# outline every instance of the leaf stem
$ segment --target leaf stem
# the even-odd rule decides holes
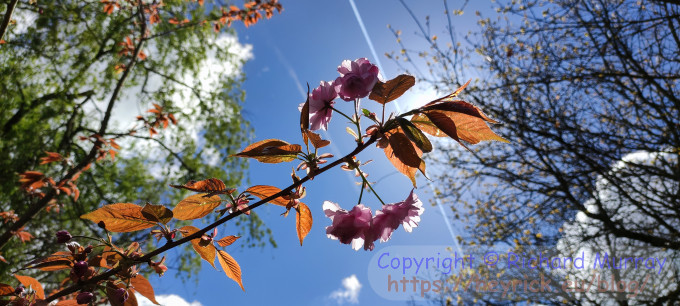
[[[370,183],[365,177],[363,173],[358,166],[357,169],[356,169],[362,178],[364,184],[367,184],[373,193],[376,197],[381,203],[381,204],[385,205],[385,202],[381,199],[376,191],[375,191]],[[362,185],[362,192],[363,190],[363,183]]]

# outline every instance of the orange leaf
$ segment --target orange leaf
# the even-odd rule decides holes
[[[385,155],[395,168],[400,172],[410,178],[414,187],[416,186],[415,173],[416,175],[417,170],[416,168],[410,167],[401,162],[394,154],[393,150],[391,146],[387,146],[384,150]]]
[[[447,135],[458,141],[463,140],[472,144],[476,144],[482,141],[493,140],[504,142],[510,142],[496,134],[489,128],[484,119],[478,117],[456,112],[427,111],[425,114],[435,126],[441,130]]]
[[[412,116],[411,121],[414,125],[422,131],[431,135],[438,137],[445,137],[447,136],[444,132],[438,129],[424,114],[420,113]]]
[[[314,147],[318,149],[326,146],[332,143],[328,140],[323,140],[320,135],[311,131],[307,130],[305,133],[306,137],[309,138],[310,141]]]
[[[150,283],[145,277],[138,273],[136,276],[130,279],[130,281],[135,290],[143,296],[145,297],[155,304],[159,305],[155,298],[155,294],[153,288]]]
[[[235,190],[231,189],[227,190],[226,185],[220,180],[216,178],[212,178],[200,181],[189,180],[186,184],[182,185],[170,185],[171,187],[181,189],[185,189],[197,192],[204,192],[214,194],[226,192],[232,193]]]
[[[218,255],[219,253],[218,259],[222,268],[227,276],[228,277],[235,281],[239,284],[244,292],[245,290],[242,283],[241,271],[240,267],[236,261],[226,252],[218,249]]]
[[[421,160],[416,151],[413,145],[406,135],[401,132],[398,132],[388,136],[388,140],[391,148],[392,146],[393,153],[402,163],[409,167],[418,168],[421,162]]]
[[[215,246],[211,243],[205,246],[199,245],[200,237],[195,239],[191,240],[192,247],[202,258],[208,262],[215,268],[216,268],[214,264],[216,250]],[[189,236],[200,230],[193,226],[185,226],[179,229],[183,237]]]
[[[302,246],[304,239],[310,231],[313,223],[313,220],[311,212],[308,207],[308,206],[301,202],[300,202],[297,209],[296,220],[296,229],[299,240]]]
[[[153,227],[156,223],[146,218],[142,213],[142,207],[131,203],[116,203],[112,204],[106,205],[90,213],[82,215],[81,218],[90,220],[96,223],[103,221],[107,230],[114,232],[131,232]]]
[[[41,165],[53,162],[57,162],[62,160],[65,158],[58,153],[52,152],[48,152],[46,151],[47,156],[41,158]]]
[[[196,194],[188,197],[178,203],[173,210],[174,218],[181,220],[191,220],[201,218],[207,215],[220,205],[222,201],[220,197],[216,195],[208,197],[203,197],[208,194]]]
[[[281,191],[282,190],[274,186],[262,185],[258,185],[247,188],[246,192],[261,199],[264,199],[273,195]],[[286,207],[290,200],[286,200],[281,197],[278,197],[268,202],[277,205]]]
[[[229,235],[231,236],[227,236],[221,239],[216,241],[217,242],[219,246],[224,247],[231,245],[234,242],[241,237],[237,236]]]
[[[142,215],[149,220],[166,224],[173,218],[173,212],[164,206],[162,205],[153,205],[147,203],[142,209]]]
[[[12,286],[2,283],[0,283],[0,296],[4,296],[13,295],[15,290]]]
[[[301,146],[296,144],[292,145],[284,141],[276,139],[269,139],[257,142],[246,147],[242,152],[232,155],[232,156],[252,158],[264,163],[274,163],[287,162],[296,159],[298,153],[302,152]]]
[[[475,117],[483,119],[485,121],[492,123],[500,123],[497,121],[492,119],[487,116],[477,107],[467,102],[460,100],[455,100],[457,101],[441,102],[431,104],[432,102],[421,109],[425,111],[430,110],[437,110],[441,111],[461,113],[466,115]]]
[[[300,111],[301,111],[300,120],[300,127],[303,138],[305,145],[307,145],[308,141],[308,137],[306,133],[308,131],[309,127],[309,84],[308,86],[307,97],[306,101]]]
[[[382,104],[385,104],[398,98],[406,92],[410,88],[415,85],[415,77],[408,75],[400,75],[395,78],[384,83],[379,81],[375,84],[368,98]]]
[[[56,304],[56,306],[75,306],[79,305],[76,300],[61,300],[63,301],[58,301]]]
[[[27,288],[31,287],[36,293],[36,297],[39,299],[45,299],[45,296],[43,288],[41,284],[35,279],[31,277],[27,276],[23,276],[15,274],[14,276],[17,278],[22,285]]]
[[[464,147],[469,150],[460,140],[456,126],[455,122],[449,118],[446,114],[439,112],[431,111],[426,113],[425,112],[426,117],[440,130],[445,134],[455,140],[459,143]]]
[[[24,268],[29,269],[39,269],[43,271],[54,271],[66,269],[70,269],[72,264],[73,258],[71,252],[61,251],[52,254],[46,257],[34,260],[27,264]]]

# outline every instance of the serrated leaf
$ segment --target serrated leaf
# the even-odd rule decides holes
[[[413,116],[410,121],[418,128],[422,131],[433,136],[438,137],[448,137],[445,133],[439,129],[424,115],[424,114],[420,113]]]
[[[257,142],[246,147],[242,152],[232,155],[232,156],[252,158],[264,163],[275,163],[286,162],[294,160],[297,158],[297,154],[302,152],[301,146],[296,144],[292,145],[284,141],[276,139],[269,139]]]
[[[146,204],[142,209],[142,213],[144,217],[155,222],[159,222],[165,224],[167,224],[173,217],[173,212],[164,206],[162,205],[158,205]]]
[[[463,114],[479,118],[483,120],[494,124],[499,122],[490,118],[483,113],[479,108],[475,106],[470,103],[460,100],[455,100],[457,101],[441,102],[435,103],[421,108],[423,111],[434,110],[449,112],[454,112]]]
[[[484,120],[480,118],[460,113],[452,112],[432,111],[428,111],[424,113],[434,126],[442,132],[460,143],[465,147],[459,140],[463,140],[469,143],[474,144],[487,140],[494,140],[504,142],[508,141],[494,133],[488,126]],[[425,129],[422,130],[427,132]]]
[[[230,193],[223,181],[216,178],[211,178],[199,181],[189,180],[186,184],[182,185],[169,185],[172,187],[180,189],[185,189],[197,192],[202,192],[206,193],[215,194],[219,192],[228,192]],[[233,192],[233,188],[229,190]]]
[[[393,154],[405,165],[410,167],[417,168],[420,166],[421,160],[414,148],[413,145],[406,135],[400,132],[398,132],[388,136],[389,144],[393,151]]]
[[[227,276],[231,279],[235,281],[239,284],[243,291],[245,291],[244,287],[242,283],[241,269],[236,260],[231,257],[227,252],[218,249],[218,259],[222,268]]]
[[[281,191],[282,190],[274,186],[262,185],[258,185],[247,188],[246,192],[261,199],[264,199],[273,195]],[[285,206],[290,202],[280,197],[280,196],[268,202],[273,204],[286,207]]]
[[[407,137],[411,141],[422,151],[426,153],[431,152],[433,149],[432,145],[428,138],[412,123],[408,120],[404,118],[399,117],[397,120],[402,130]]]
[[[191,240],[192,247],[199,255],[202,258],[211,264],[215,268],[217,267],[214,265],[215,255],[217,250],[212,243],[208,244],[204,246],[199,245],[200,237],[195,239]],[[186,237],[200,230],[193,226],[185,226],[179,229],[183,237]]]
[[[295,210],[297,211],[296,218],[296,230],[301,246],[302,246],[304,239],[311,230],[313,222],[312,214],[307,205],[300,202],[298,208]]]
[[[45,299],[45,296],[43,288],[41,284],[35,279],[31,277],[27,276],[23,276],[15,274],[14,276],[16,277],[23,286],[27,288],[31,287],[36,293],[36,297],[39,299]]]
[[[65,269],[70,269],[73,259],[73,255],[69,252],[63,251],[59,251],[61,252],[56,252],[46,257],[36,259],[32,261],[25,265],[23,269],[39,269],[43,271],[55,271]]]
[[[222,201],[220,197],[216,195],[209,197],[204,196],[208,194],[196,194],[188,197],[179,202],[172,211],[175,219],[182,220],[191,220],[201,218],[207,215],[220,205]]]
[[[148,299],[153,303],[157,305],[161,305],[156,301],[154,290],[149,281],[145,277],[140,274],[136,274],[136,276],[130,279],[131,284],[137,292]]]
[[[368,98],[382,104],[385,104],[398,98],[406,92],[410,88],[415,85],[415,77],[408,75],[400,75],[395,78],[384,83],[379,81],[376,84],[373,88]]]
[[[395,156],[391,146],[388,145],[384,150],[385,155],[395,168],[401,173],[407,176],[411,181],[414,187],[416,187],[416,183],[415,176],[417,169],[406,165],[402,162]]]
[[[114,232],[131,232],[141,230],[155,226],[156,222],[149,220],[141,214],[142,207],[131,203],[117,203],[106,205],[92,212],[81,216],[82,219],[87,219],[97,223],[103,221],[107,230]]]
[[[307,130],[305,134],[314,147],[318,149],[326,146],[332,143],[328,140],[321,139],[320,135],[311,131]]]
[[[219,246],[224,247],[231,245],[234,242],[241,237],[239,236],[235,236],[232,235],[221,238],[222,239],[215,241],[217,242]]]

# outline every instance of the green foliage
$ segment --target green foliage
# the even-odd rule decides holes
[[[105,204],[122,202],[175,204],[186,194],[166,187],[170,184],[201,177],[218,177],[229,186],[238,186],[244,177],[245,161],[227,157],[235,152],[249,136],[251,129],[240,115],[244,94],[240,87],[244,47],[238,44],[232,31],[216,32],[211,24],[179,26],[166,21],[170,18],[198,20],[220,15],[218,7],[207,3],[203,6],[191,1],[165,1],[159,12],[161,21],[152,25],[148,39],[142,48],[146,59],[140,56],[123,86],[120,97],[113,104],[112,120],[102,138],[114,138],[122,147],[112,161],[109,156],[93,164],[75,183],[81,192],[78,199],[61,194],[49,211],[43,209],[24,229],[34,235],[36,243],[25,243],[13,238],[0,252],[11,264],[0,264],[0,281],[8,281],[10,269],[32,258],[46,255],[57,248],[53,243],[55,231],[62,229],[84,235],[96,236],[97,226],[78,217]],[[27,196],[20,187],[19,174],[33,170],[58,180],[74,165],[87,158],[93,142],[79,139],[98,132],[106,115],[109,101],[129,59],[123,52],[126,37],[136,42],[136,15],[124,9],[116,9],[108,15],[100,1],[58,1],[19,1],[13,17],[16,23],[10,26],[0,47],[0,105],[3,110],[0,115],[0,212],[13,210],[19,217],[39,198]],[[147,109],[153,108],[153,102],[177,118],[177,125],[169,125],[167,129],[157,128],[158,134],[151,135],[145,130],[128,136],[131,127],[142,125],[136,115],[148,117]],[[250,246],[263,246],[271,234],[257,218],[243,218],[241,229],[255,239]],[[185,251],[178,262],[180,271],[195,271],[199,259]],[[57,152],[73,163],[39,163],[46,152]],[[131,240],[153,242],[148,236],[137,236],[132,233],[120,236],[122,246]],[[212,68],[212,74],[206,76],[206,68]]]

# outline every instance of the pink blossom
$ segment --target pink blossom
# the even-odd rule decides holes
[[[337,239],[344,244],[351,244],[353,249],[358,250],[364,243],[364,239],[371,226],[372,214],[370,208],[366,207],[362,204],[357,205],[349,212],[343,209],[337,204],[329,201],[324,201],[323,208],[325,213],[332,221],[332,225],[325,228],[327,236],[332,239]]]
[[[378,210],[373,220],[370,232],[367,236],[374,241],[378,239],[382,242],[389,240],[393,231],[397,229],[401,224],[407,232],[411,232],[413,228],[418,226],[418,222],[420,222],[420,216],[424,211],[422,203],[417,196],[412,190],[408,198],[404,201],[392,204],[387,204],[383,206],[382,210]]]
[[[316,130],[320,129],[327,130],[328,124],[330,122],[332,114],[332,107],[335,103],[333,100],[337,97],[336,86],[333,81],[329,82],[321,81],[319,87],[315,88],[309,96],[309,108],[310,130]]]
[[[372,64],[365,58],[360,58],[354,61],[344,60],[338,70],[341,76],[335,80],[336,89],[340,97],[345,101],[349,101],[367,96],[373,88],[378,80],[379,68]]]

